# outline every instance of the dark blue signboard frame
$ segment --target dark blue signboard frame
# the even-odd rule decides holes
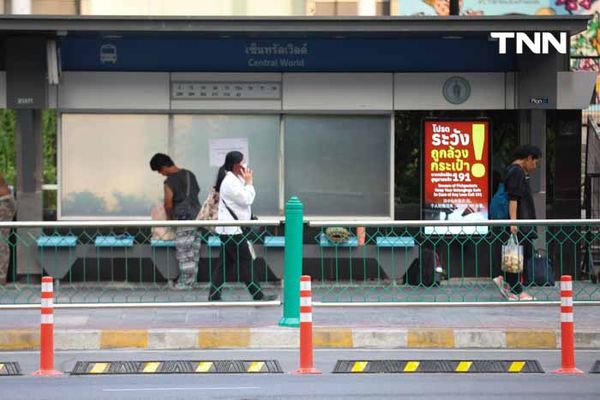
[[[512,54],[499,55],[497,43],[483,38],[445,39],[441,38],[351,39],[310,38],[306,39],[199,39],[187,37],[178,38],[128,37],[115,39],[72,37],[65,37],[60,43],[60,51],[63,70],[96,71],[138,71],[205,72],[212,71],[235,72],[501,72],[516,70],[516,55]]]

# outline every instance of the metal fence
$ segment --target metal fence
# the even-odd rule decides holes
[[[350,239],[321,251],[319,269],[312,276],[321,276],[322,280],[312,285],[315,298],[325,302],[492,302],[507,300],[492,279],[502,275],[505,283],[508,275],[501,270],[502,247],[510,237],[508,221],[491,221],[465,226],[464,222],[430,221],[399,221],[388,223],[345,223],[341,221],[310,222],[311,227],[319,229],[314,240],[322,245],[327,236],[328,227],[344,227],[350,233]],[[574,298],[578,301],[600,301],[600,286],[596,285],[598,273],[593,267],[592,253],[600,246],[599,220],[576,221],[566,220],[523,220],[515,223],[519,229],[519,242],[525,249],[524,272],[514,279],[538,301],[559,301],[559,293],[555,284],[563,274],[572,275],[575,280]],[[364,243],[357,233],[359,225],[365,228]]]
[[[9,228],[11,233],[0,238],[10,252],[8,282],[0,287],[0,304],[39,304],[39,282],[41,273],[55,277],[55,300],[57,304],[191,302],[207,302],[211,280],[215,283],[217,271],[221,271],[224,283],[221,288],[224,302],[250,301],[253,288],[260,286],[266,294],[282,294],[286,237],[280,220],[209,222],[205,221],[156,223],[152,222],[34,222],[0,223],[0,228]],[[501,275],[501,250],[509,236],[507,221],[491,221],[468,226],[446,221],[400,221],[388,222],[308,221],[304,226],[302,272],[313,277],[313,301],[328,303],[351,302],[401,303],[406,302],[500,302],[507,301],[491,278]],[[524,289],[539,301],[559,301],[559,290],[551,283],[563,274],[574,276],[574,299],[581,302],[600,301],[600,286],[595,283],[598,272],[593,266],[594,253],[600,246],[600,220],[518,221],[521,244],[531,249],[522,277]],[[193,238],[201,245],[197,273],[190,287],[180,287],[176,284],[180,274],[174,233],[166,229],[186,227],[193,228]],[[212,231],[216,225],[251,227],[240,237],[219,236]],[[248,241],[252,244],[254,256],[248,263],[248,272],[240,258],[242,246],[248,249]],[[536,270],[552,271],[531,283],[526,274],[533,264]],[[217,269],[227,244],[234,255],[225,261],[225,268]]]

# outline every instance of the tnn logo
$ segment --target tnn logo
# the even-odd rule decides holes
[[[516,45],[516,54],[523,54],[523,49],[525,45],[533,54],[549,54],[549,50],[550,44],[558,53],[567,54],[567,32],[559,32],[559,38],[558,40],[552,32],[537,32],[533,33],[533,38],[528,34],[524,32],[491,32],[490,34],[491,38],[499,39],[499,54],[506,54],[507,43],[508,39],[515,39]]]

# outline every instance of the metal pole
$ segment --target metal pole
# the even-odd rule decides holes
[[[285,243],[284,264],[284,290],[283,297],[284,303],[283,312],[283,316],[279,322],[279,326],[298,327],[300,323],[300,280],[302,269],[303,247],[303,205],[297,197],[292,197],[286,205]]]
[[[459,0],[450,0],[450,4],[449,15],[453,16],[457,16],[461,14],[460,13]]]

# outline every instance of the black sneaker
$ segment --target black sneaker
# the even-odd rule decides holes
[[[260,297],[256,297],[255,296],[254,301],[272,301],[277,300],[278,296],[274,294],[270,294],[272,295],[264,295]]]
[[[209,294],[208,300],[209,302],[214,301],[222,301],[221,295],[219,294]]]

